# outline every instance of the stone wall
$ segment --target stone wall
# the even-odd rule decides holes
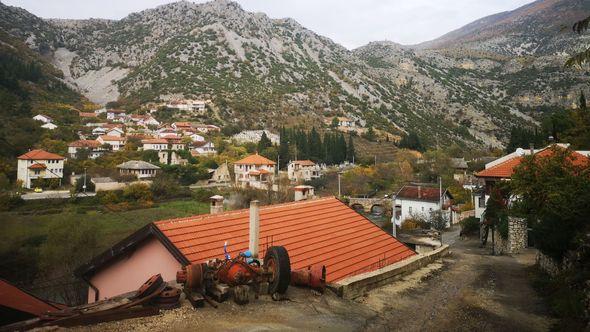
[[[496,230],[494,235],[495,239],[494,245],[495,247],[495,252],[498,254],[515,254],[520,252],[527,247],[528,238],[527,229],[528,229],[526,220],[521,218],[509,217],[508,224],[508,235],[507,239],[502,238],[498,231]]]

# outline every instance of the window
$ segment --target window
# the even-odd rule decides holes
[[[409,214],[412,214],[412,207],[409,207],[408,210]]]
[[[41,174],[40,173],[40,171],[38,170],[34,170],[34,174],[37,175]]]
[[[421,207],[421,211],[424,212],[425,208],[424,210],[424,207]]]
[[[478,206],[480,207],[484,207],[485,205],[485,196],[483,195],[479,197],[478,202]]]

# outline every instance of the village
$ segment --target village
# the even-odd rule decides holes
[[[500,212],[493,210],[502,186],[510,181],[522,163],[533,157],[549,159],[565,153],[576,167],[590,164],[590,151],[573,151],[567,143],[554,143],[541,147],[519,148],[508,154],[471,155],[470,159],[456,156],[449,147],[424,152],[396,147],[393,159],[362,154],[362,144],[391,144],[389,135],[382,137],[366,124],[341,116],[327,117],[322,125],[309,131],[294,128],[226,130],[225,126],[188,121],[157,121],[158,113],[174,110],[191,118],[207,116],[209,101],[181,100],[147,107],[142,115],[110,107],[79,113],[78,139],[67,142],[67,146],[32,149],[16,159],[17,181],[9,207],[14,211],[34,209],[43,215],[53,205],[67,228],[82,224],[78,240],[95,242],[94,247],[81,250],[79,259],[63,268],[45,270],[56,278],[33,290],[39,298],[3,280],[1,290],[11,295],[9,308],[19,314],[4,322],[17,329],[54,325],[84,325],[130,318],[183,313],[189,308],[199,311],[208,306],[215,308],[232,299],[237,306],[257,301],[260,294],[271,294],[270,302],[261,297],[261,309],[290,296],[299,300],[324,296],[346,307],[359,301],[380,301],[376,292],[398,284],[403,288],[411,279],[420,288],[421,279],[432,273],[446,281],[442,268],[457,269],[463,259],[470,264],[469,248],[476,248],[482,257],[512,257],[497,264],[523,269],[536,263],[554,270],[553,258],[536,252],[533,231],[522,216],[507,216],[504,227],[494,227],[485,220]],[[52,131],[69,124],[60,123],[45,113],[33,117],[44,130]],[[99,229],[88,225],[91,220],[113,229],[106,240],[87,235]],[[520,324],[551,324],[535,314]],[[305,309],[297,306],[286,309],[290,316],[307,315]],[[35,279],[22,269],[20,286]],[[392,318],[380,315],[376,325],[389,325]],[[127,213],[133,222],[112,219]],[[296,289],[301,287],[313,288],[315,296]],[[295,328],[312,328],[288,319]],[[309,324],[326,324],[318,318]],[[354,312],[365,320],[366,312]],[[183,210],[168,209],[175,204]],[[517,324],[510,319],[502,324]],[[519,200],[515,195],[506,202]],[[108,330],[116,326],[101,325]]]

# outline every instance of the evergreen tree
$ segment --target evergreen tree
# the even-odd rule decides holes
[[[289,151],[289,135],[287,130],[283,127],[282,127],[280,131],[280,142],[279,149],[280,163],[279,168],[284,168],[287,164],[288,163],[290,158]]]
[[[308,142],[309,140],[310,159],[317,162],[318,161],[322,159],[322,143],[321,138],[319,134],[316,130],[314,126],[309,135]]]
[[[409,132],[409,134],[402,137],[400,141],[399,146],[401,148],[405,148],[420,151],[424,151],[424,148],[417,133],[413,132]]]
[[[349,134],[349,139],[347,147],[347,160],[351,162],[353,162],[355,159],[355,150],[353,142],[353,138],[352,134]]]
[[[272,146],[272,142],[271,141],[267,136],[265,131],[263,131],[260,141],[258,143],[257,149],[259,153]]]

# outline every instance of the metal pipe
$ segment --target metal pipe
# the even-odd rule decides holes
[[[251,253],[253,258],[259,258],[259,228],[260,224],[259,205],[259,200],[254,200],[250,202],[249,227],[249,249]]]

